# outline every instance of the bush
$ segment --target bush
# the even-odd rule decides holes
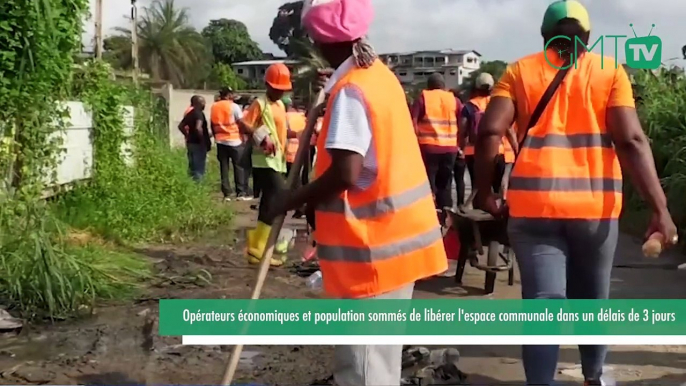
[[[84,72],[75,85],[77,96],[92,107],[95,130],[94,142],[96,157],[95,171],[91,182],[77,188],[60,199],[55,207],[59,217],[73,227],[90,231],[121,243],[167,239],[176,234],[196,235],[205,232],[208,228],[227,223],[232,216],[228,208],[210,199],[211,191],[207,184],[195,184],[187,174],[187,162],[183,151],[170,149],[155,136],[160,131],[157,126],[166,124],[164,111],[160,111],[149,93],[136,90],[131,90],[109,79],[109,71],[100,64],[94,63],[83,68]],[[122,156],[122,145],[124,141],[122,108],[123,104],[133,104],[136,113],[134,135],[129,140],[133,147],[133,166],[126,165]]]
[[[62,318],[71,315],[84,305],[92,306],[97,298],[112,299],[119,298],[132,294],[141,280],[149,276],[150,267],[147,262],[134,255],[118,252],[93,244],[88,244],[81,246],[71,246],[66,243],[60,231],[59,225],[49,216],[45,216],[37,223],[32,224],[35,228],[29,229],[13,224],[1,224],[0,229],[0,296],[6,305],[20,310],[25,318],[43,317]]]
[[[637,106],[643,128],[650,140],[657,171],[667,196],[671,212],[678,227],[682,230],[686,229],[686,205],[683,199],[686,193],[686,81],[682,73],[672,70],[663,70],[657,74],[646,71],[635,74],[635,89],[637,100]],[[645,206],[629,184],[627,184],[626,212],[631,216],[631,212],[640,212],[646,210]]]
[[[190,235],[198,235],[213,227],[229,223],[231,219],[231,212],[226,206],[220,205],[210,199],[211,189],[208,184],[196,184],[187,176],[187,162],[183,151],[171,150],[151,140],[144,149],[138,153],[136,168],[126,168],[116,173],[101,172],[90,184],[82,186],[70,192],[57,203],[56,208],[58,216],[73,227],[93,232],[106,238],[122,243],[156,240],[167,240],[179,234]]]

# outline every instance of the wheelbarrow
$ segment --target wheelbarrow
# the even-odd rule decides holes
[[[496,276],[498,272],[508,272],[508,282],[510,286],[514,285],[514,265],[515,255],[510,246],[507,233],[507,219],[495,219],[491,214],[479,209],[470,208],[476,194],[475,188],[464,204],[456,209],[449,208],[443,209],[448,215],[449,231],[457,232],[460,246],[457,261],[457,267],[455,277],[456,283],[461,284],[467,262],[473,267],[485,272],[485,283],[484,288],[486,295],[494,292]],[[506,194],[506,189],[509,179],[510,166],[509,164],[503,176],[501,203]],[[482,262],[485,256],[485,264]]]

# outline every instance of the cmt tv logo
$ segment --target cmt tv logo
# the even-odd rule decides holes
[[[657,36],[651,36],[655,24],[654,23],[648,35],[643,37],[638,37],[633,28],[633,24],[629,24],[634,34],[634,38],[628,38],[625,43],[625,53],[627,66],[634,69],[648,69],[652,70],[657,69],[661,66],[662,58],[662,40]],[[627,35],[601,35],[589,48],[577,35],[574,42],[574,52],[569,52],[571,60],[570,64],[567,68],[573,66],[576,68],[579,49],[579,45],[585,47],[587,51],[591,51],[600,43],[601,55],[605,56],[604,39],[613,39],[615,44],[614,54],[615,64],[615,68],[619,66],[619,62],[617,56],[619,45],[619,39],[627,38]],[[548,57],[548,47],[556,40],[560,39],[571,41],[570,37],[559,35],[547,41],[545,45],[545,58],[549,65],[557,69],[563,69],[550,61]],[[556,50],[561,58],[566,54],[566,50]],[[601,68],[604,68],[604,60],[601,60]]]
[[[625,50],[627,66],[634,69],[655,69],[660,68],[662,56],[662,40],[657,36],[651,36],[655,24],[653,24],[648,36],[642,37],[637,36],[632,24],[630,24],[635,37],[627,39],[625,45]]]

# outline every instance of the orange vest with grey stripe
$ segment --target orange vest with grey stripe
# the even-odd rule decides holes
[[[604,113],[598,113],[606,108],[615,72],[601,70],[600,56],[586,55],[577,69],[572,68],[536,125],[529,130],[511,175],[507,198],[511,216],[516,218],[573,219],[595,220],[619,218],[622,207],[622,174],[619,162],[605,124]],[[524,104],[535,107],[555,74],[555,69],[548,69],[548,76],[541,76],[541,66],[548,65],[534,54],[516,63],[522,75],[526,101],[516,101],[519,106]]]
[[[220,142],[227,141],[236,141],[240,140],[239,128],[233,113],[233,102],[229,100],[221,100],[213,103],[211,110],[211,122],[212,128],[216,141]]]
[[[455,97],[451,92],[443,90],[425,90],[421,93],[424,99],[425,111],[425,115],[418,123],[418,141],[420,145],[428,145],[442,147],[456,147],[458,131],[456,114],[457,106],[457,101]]]
[[[363,94],[370,121],[378,168],[374,182],[366,190],[349,189],[336,198],[319,205],[315,214],[317,247],[325,291],[332,296],[346,298],[363,298],[394,291],[418,280],[444,272],[447,268],[447,261],[433,199],[410,114],[406,107],[405,94],[395,75],[378,59],[369,69],[354,68],[341,78],[332,90],[318,143],[318,160],[315,167],[315,177],[321,176],[331,163],[331,159],[324,147],[332,111],[331,102],[344,86],[353,86]]]

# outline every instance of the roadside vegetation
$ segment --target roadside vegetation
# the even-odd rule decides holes
[[[686,79],[682,70],[673,68],[654,73],[645,71],[634,74],[635,93],[639,115],[641,119],[643,128],[650,139],[657,170],[668,198],[670,210],[680,231],[686,231],[686,164]],[[641,237],[645,231],[650,214],[648,209],[627,181],[626,188],[625,209],[623,215],[623,224],[625,229]]]
[[[0,4],[0,14],[6,15],[0,24],[0,88],[0,154],[0,304],[28,319],[65,318],[92,307],[100,299],[120,299],[132,295],[152,275],[149,261],[127,248],[136,243],[167,241],[179,237],[189,238],[229,222],[232,216],[228,208],[211,199],[209,185],[195,185],[186,174],[185,155],[164,145],[157,135],[166,124],[164,107],[159,106],[150,93],[113,79],[108,64],[88,61],[76,67],[73,55],[79,51],[83,18],[88,6],[87,0],[30,1],[26,0],[9,0]],[[62,101],[77,100],[83,102],[93,117],[94,162],[91,179],[55,196],[53,201],[44,201],[44,194],[52,183],[61,150],[60,132],[67,127],[68,112]],[[135,106],[134,128],[131,134],[124,131],[124,106]]]

